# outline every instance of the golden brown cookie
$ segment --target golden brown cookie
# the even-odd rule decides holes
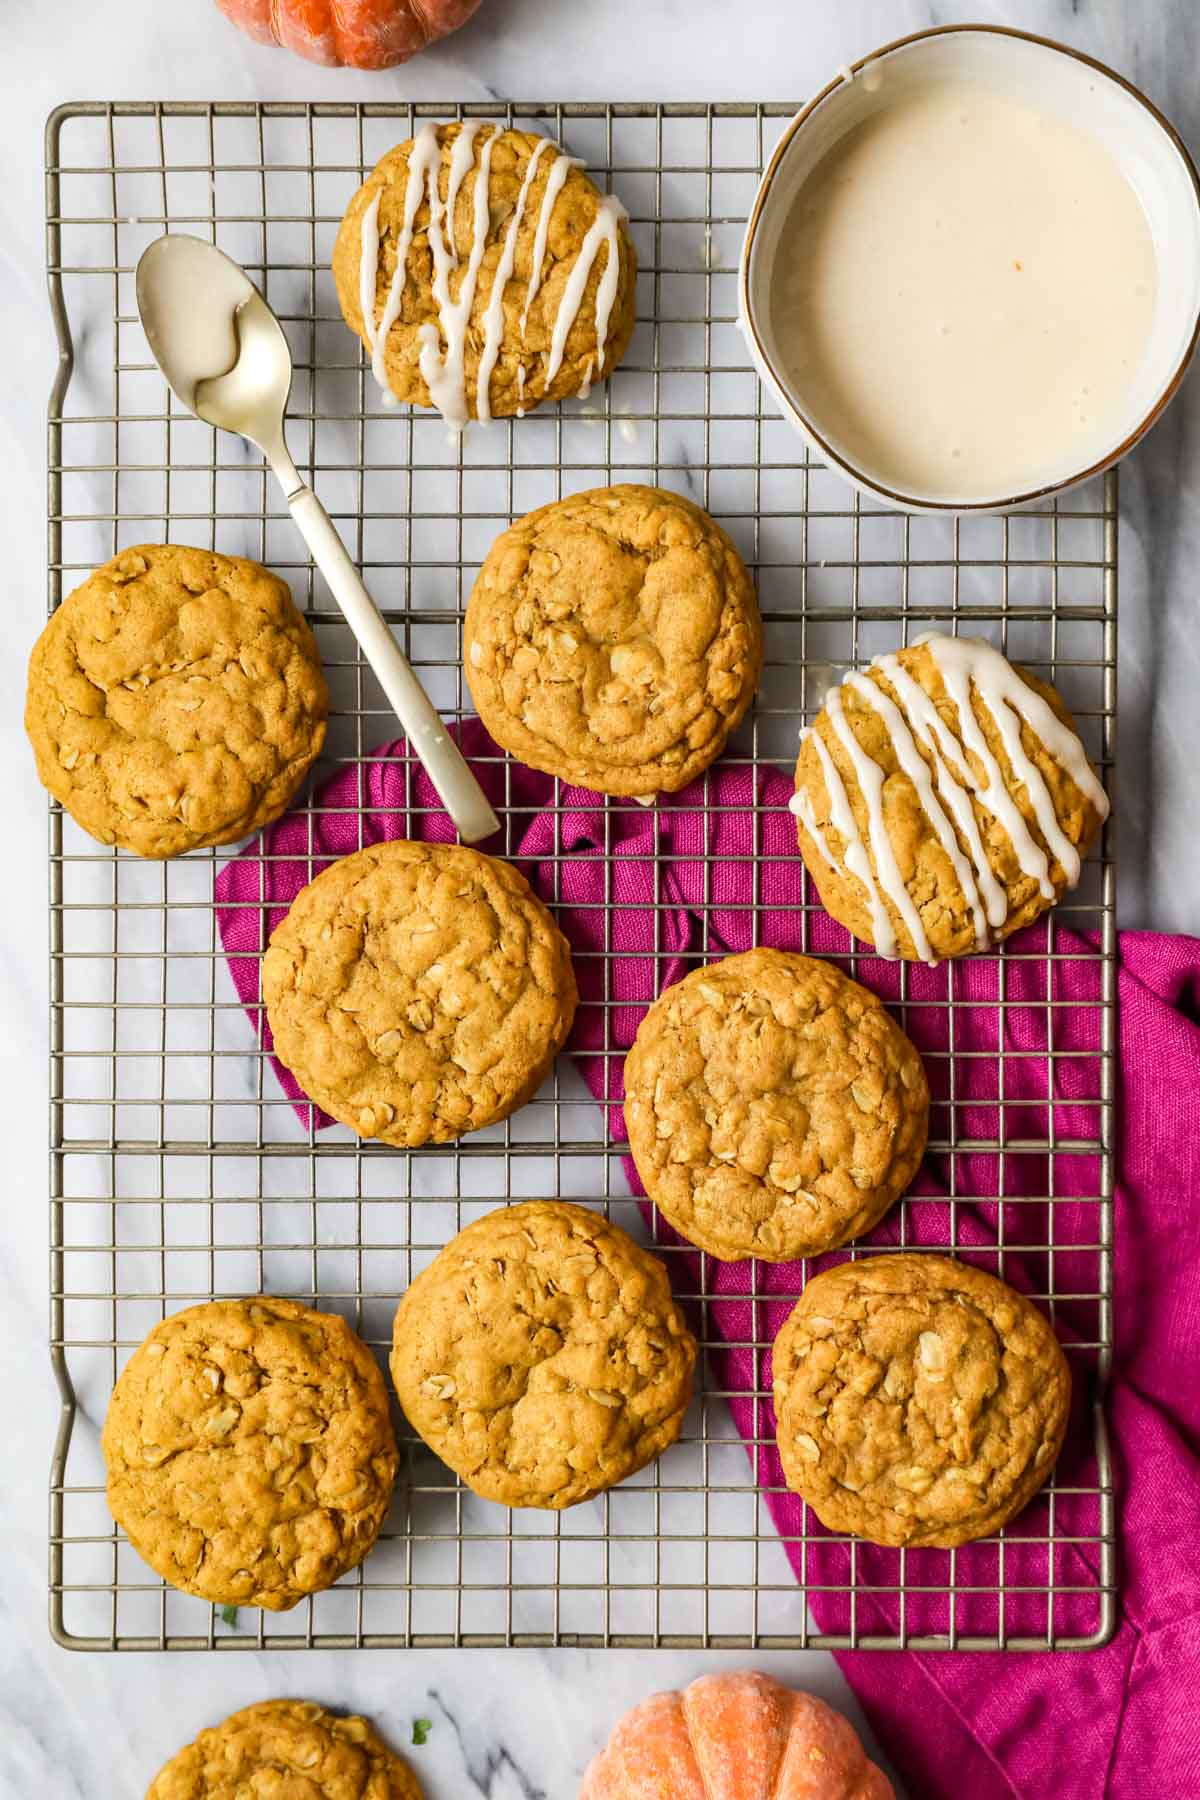
[[[313,636],[282,581],[252,561],[176,545],[145,545],[122,552],[73,591],[54,613],[30,655],[25,721],[42,782],[82,828],[97,839],[155,859],[174,856],[197,847],[235,842],[284,812],[324,743],[329,698]]]
[[[534,1095],[569,1032],[578,999],[569,948],[546,908],[512,865],[463,846],[398,841],[367,848],[332,864],[299,894],[271,938],[262,967],[262,990],[277,1055],[314,1102],[358,1133],[402,1148],[444,1142],[504,1119]]]
[[[585,492],[534,511],[503,532],[490,549],[472,591],[464,627],[464,667],[476,708],[492,736],[524,764],[593,790],[634,797],[679,790],[711,764],[751,705],[761,671],[762,629],[753,587],[736,548],[718,524],[685,497],[643,485],[622,485]]]
[[[811,1506],[826,1527],[885,1545],[922,1545],[949,1548],[993,1533],[1026,1506],[1048,1477],[1065,1435],[1072,1386],[1066,1360],[1048,1321],[1028,1300],[991,1275],[951,1257],[897,1252],[832,1267],[809,1282],[774,1342],[773,1363],[778,1446],[787,1484]]]
[[[671,1224],[690,1241],[723,1260],[786,1261],[830,1250],[870,1230],[913,1180],[926,1144],[929,1098],[924,1069],[917,1051],[874,995],[823,960],[760,947],[695,970],[661,994],[643,1019],[625,1063],[624,1113],[632,1155],[647,1193]]]
[[[252,1705],[232,1714],[219,1725],[204,1730],[161,1769],[148,1790],[146,1800],[308,1800],[422,1800],[423,1791],[407,1762],[391,1751],[364,1717],[334,1715],[313,1702],[278,1699]]]
[[[427,126],[383,157],[351,201],[335,242],[332,267],[343,317],[372,358],[376,377],[400,402],[440,407],[449,421],[514,415],[578,393],[612,372],[628,347],[635,323],[636,259],[623,208],[611,197],[602,196],[584,170],[555,145],[534,134],[472,121]]]
[[[1081,862],[1109,811],[1107,798],[1076,734],[1073,721],[1055,690],[981,641],[932,634],[854,674],[830,690],[812,728],[802,734],[793,801],[802,856],[829,914],[884,955],[928,962],[985,949],[1037,918],[1079,879]]]
[[[109,1509],[141,1556],[171,1585],[217,1604],[254,1605],[278,1612],[331,1585],[363,1559],[376,1541],[390,1502],[398,1462],[383,1376],[368,1349],[339,1316],[314,1311],[292,1300],[260,1296],[202,1304],[173,1315],[154,1328],[127,1364],[114,1389],[102,1434]]]
[[[671,1294],[664,1264],[596,1212],[560,1201],[531,1201],[499,1209],[467,1226],[412,1282],[396,1314],[390,1367],[402,1409],[428,1446],[478,1495],[511,1507],[563,1508],[595,1496],[646,1465],[677,1439],[690,1398],[697,1347]]]

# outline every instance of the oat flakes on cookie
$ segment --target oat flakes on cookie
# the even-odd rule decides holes
[[[825,1271],[809,1282],[773,1344],[777,1440],[785,1478],[828,1528],[885,1545],[951,1547],[994,1533],[1027,1505],[1049,1476],[1065,1436],[1071,1393],[1070,1371],[1050,1324],[1029,1300],[982,1270],[944,1256],[900,1253],[875,1255]]]
[[[677,791],[711,765],[752,703],[762,666],[762,629],[752,583],[732,540],[704,511],[682,496],[637,484],[588,491],[538,509],[513,524],[492,545],[473,588],[464,624],[464,667],[476,708],[493,737],[522,763],[589,789],[630,797]]]
[[[151,1784],[145,1800],[422,1800],[423,1790],[408,1764],[390,1749],[364,1717],[336,1715],[312,1702],[278,1699],[247,1706],[202,1733],[167,1762]]]
[[[371,1353],[339,1316],[314,1311],[290,1299],[258,1296],[201,1304],[171,1316],[154,1328],[121,1372],[111,1399],[102,1434],[109,1509],[139,1554],[171,1585],[214,1603],[287,1610],[308,1594],[327,1588],[364,1558],[375,1542],[390,1503],[398,1461],[383,1377]]]
[[[417,1276],[400,1303],[395,1320],[391,1372],[404,1413],[429,1447],[478,1495],[511,1507],[563,1508],[581,1502],[620,1482],[658,1456],[678,1437],[691,1393],[697,1346],[671,1293],[664,1264],[600,1214],[570,1203],[534,1200],[499,1209],[469,1225]]]
[[[827,1251],[869,1231],[911,1183],[925,1149],[930,1095],[919,1054],[876,996],[821,959],[760,947],[695,970],[662,993],[643,1019],[624,1065],[624,1112],[631,1152],[646,1192],[670,1223],[691,1242],[722,1260],[786,1261]]]
[[[473,122],[424,125],[416,136],[387,152],[351,201],[335,242],[333,271],[343,318],[364,343],[380,388],[402,402],[439,409],[450,425],[521,414],[539,404],[580,393],[613,371],[628,347],[635,323],[636,259],[624,209],[614,197],[601,195],[578,161],[536,134]]]
[[[875,661],[830,690],[813,726],[802,734],[793,799],[801,854],[828,913],[884,956],[931,962],[988,948],[1038,917],[1079,880],[1082,862],[1110,807],[1061,699],[1050,685],[1014,666],[982,640],[931,635]]]
[[[121,552],[71,593],[56,610],[35,645],[30,659],[25,721],[42,782],[82,828],[97,839],[151,858],[171,857],[201,846],[232,843],[281,815],[324,744],[329,699],[315,641],[282,580],[249,560],[176,545],[144,545]]]
[[[407,1148],[451,1140],[505,1118],[535,1093],[569,1032],[578,998],[568,945],[545,907],[513,866],[467,847],[398,840],[371,847],[336,861],[298,894],[270,941],[262,966],[262,990],[276,1053],[312,1101],[360,1135]]]

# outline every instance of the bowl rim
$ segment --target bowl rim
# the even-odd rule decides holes
[[[832,94],[869,65],[912,44],[945,36],[973,34],[1016,39],[1071,58],[1107,77],[1139,103],[1175,149],[1191,182],[1193,202],[1200,220],[1200,173],[1179,132],[1139,87],[1115,69],[1087,53],[1053,39],[1014,27],[978,22],[958,22],[926,28],[889,41],[840,68],[831,80],[796,113],[781,135],[762,174],[743,237],[738,286],[739,313],[762,375],[814,446],[860,490],[886,500],[900,510],[918,513],[995,513],[1019,508],[1082,484],[1122,460],[1151,429],[1178,392],[1200,341],[1200,294],[1198,290],[1191,334],[1178,364],[1148,412],[1115,448],[1085,467],[1058,480],[1009,496],[976,500],[940,500],[908,494],[889,487],[831,447],[801,407],[762,342],[750,297],[750,261],[756,234],[782,157],[815,110]]]

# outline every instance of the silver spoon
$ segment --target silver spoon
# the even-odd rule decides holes
[[[191,236],[168,234],[149,245],[135,271],[138,310],[155,360],[182,406],[206,423],[242,435],[258,448],[280,482],[294,520],[463,842],[474,843],[498,830],[499,820],[372,600],[322,504],[301,479],[285,445],[284,419],[292,381],[291,353],[278,319],[241,268],[211,243]]]

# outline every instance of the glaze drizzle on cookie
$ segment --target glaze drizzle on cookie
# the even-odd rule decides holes
[[[543,151],[550,147],[548,140],[540,139],[530,156],[494,278],[484,319],[485,340],[478,371],[476,404],[477,416],[482,420],[490,419],[490,379],[500,351],[504,327],[503,298],[505,289],[514,269],[518,234],[524,214],[527,197]],[[518,388],[524,392],[524,364],[519,367]]]
[[[887,680],[895,699],[867,674],[850,673],[842,683],[882,717],[900,764],[961,885],[971,912],[977,949],[988,949],[1007,916],[1007,901],[984,848],[972,801],[976,801],[1002,825],[1022,873],[1034,879],[1047,900],[1055,897],[1050,858],[1060,865],[1069,888],[1078,884],[1081,855],[1061,827],[1049,786],[1021,742],[1021,724],[1028,725],[1103,821],[1110,803],[1077,736],[996,650],[982,640],[928,634],[913,641],[928,650],[957,718],[956,732],[930,696],[892,654],[875,657],[871,666]],[[853,873],[865,890],[876,948],[887,959],[897,956],[897,936],[882,896],[889,901],[909,933],[920,960],[937,961],[899,867],[883,813],[884,770],[869,756],[846,719],[839,688],[826,697],[826,713],[835,736],[848,758],[868,808],[865,839],[855,817],[840,774],[822,738],[810,728],[800,736],[816,748],[828,797],[830,821],[843,840],[842,868],[821,832],[809,796],[799,788],[789,802],[825,861],[837,874]],[[1024,788],[1045,847],[1035,839],[980,725],[976,703],[990,715],[1008,761],[1014,784]]]
[[[386,395],[389,391],[384,358],[388,335],[400,314],[417,213],[424,199],[429,209],[428,236],[434,263],[433,290],[439,321],[421,326],[419,366],[434,404],[454,430],[461,430],[470,418],[465,367],[467,336],[489,229],[491,153],[499,128],[486,127],[476,171],[471,249],[456,299],[450,291],[450,272],[461,267],[454,239],[454,206],[465,176],[475,165],[476,144],[484,127],[473,121],[463,123],[452,148],[445,202],[440,195],[441,144],[436,123],[425,124],[412,141],[395,267],[381,314],[376,322],[376,293],[380,253],[379,192],[362,214],[358,296],[375,379]],[[489,386],[504,334],[503,295],[515,265],[517,239],[528,196],[543,150],[556,151],[543,192],[535,228],[531,273],[519,324],[524,339],[531,305],[539,290],[554,204],[572,168],[583,166],[544,139],[533,150],[494,275],[484,322],[485,341],[476,383],[476,414],[482,422],[491,419]],[[595,300],[597,347],[594,374],[603,371],[609,321],[618,290],[620,270],[619,226],[627,215],[615,196],[603,196],[568,276],[553,323],[544,385],[549,386],[561,367],[568,338],[602,247],[608,248]]]

